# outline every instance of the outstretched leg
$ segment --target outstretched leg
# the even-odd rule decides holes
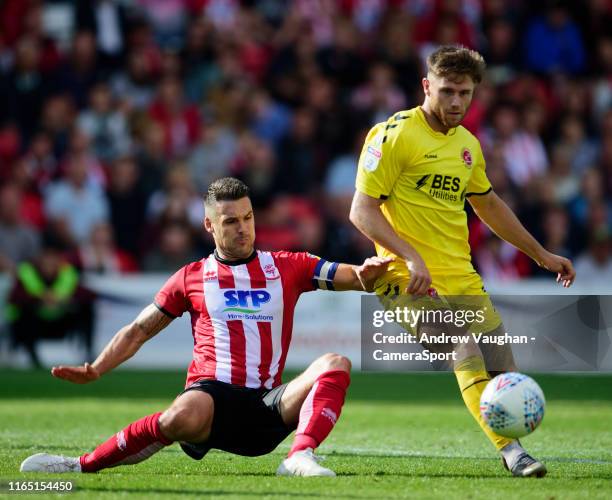
[[[504,437],[494,432],[485,422],[480,412],[480,398],[492,375],[508,371],[517,371],[511,349],[505,347],[485,349],[485,357],[477,344],[471,342],[462,345],[457,349],[458,359],[455,363],[454,370],[462,396],[466,406],[487,437],[501,454],[503,464],[513,475],[522,477],[531,476],[543,477],[546,473],[546,467],[542,463],[530,456],[517,440]],[[501,325],[488,335],[498,336],[503,334],[505,328]]]
[[[138,463],[145,460],[160,450],[176,441],[200,442],[206,440],[210,433],[214,408],[212,397],[206,393],[195,391],[190,391],[180,395],[165,412],[152,414],[132,423],[98,446],[93,452],[84,454],[80,457],[65,457],[40,453],[27,458],[21,465],[21,472],[96,472],[105,468]]]

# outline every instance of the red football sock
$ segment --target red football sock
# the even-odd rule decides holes
[[[289,456],[295,452],[308,448],[316,448],[328,436],[340,415],[347,389],[350,383],[350,375],[344,370],[334,370],[320,374],[301,407],[297,431]]]
[[[173,442],[164,437],[159,428],[159,422],[160,412],[143,418],[131,424],[121,431],[111,437],[105,442],[100,445],[92,452],[81,456],[80,460],[82,472],[95,472],[105,468],[128,464],[134,464],[145,460],[164,447]]]

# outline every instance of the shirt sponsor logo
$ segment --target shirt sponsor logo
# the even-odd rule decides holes
[[[473,162],[473,160],[471,152],[468,148],[463,148],[462,153],[462,158],[466,167],[471,169]]]
[[[426,174],[416,181],[415,190],[421,190],[425,191],[425,187],[431,179],[427,192],[434,198],[441,200],[454,202],[463,200],[457,193],[459,192],[461,185],[461,179],[458,177],[448,175],[436,174]]]
[[[271,296],[270,293],[264,290],[228,290],[224,292],[225,302],[225,309],[221,312],[233,312],[249,314],[257,313],[261,311],[261,306],[271,300]]]

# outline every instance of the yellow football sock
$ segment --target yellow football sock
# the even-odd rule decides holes
[[[513,440],[504,437],[497,434],[490,429],[483,419],[480,413],[480,397],[490,379],[489,375],[485,367],[483,358],[479,356],[471,356],[460,362],[455,366],[454,370],[463,399],[465,404],[472,415],[476,420],[486,435],[498,450],[513,442]]]

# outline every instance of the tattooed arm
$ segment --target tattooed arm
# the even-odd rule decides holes
[[[172,318],[160,311],[154,304],[150,304],[141,312],[133,322],[119,330],[92,364],[86,363],[82,366],[63,366],[53,367],[51,373],[56,377],[80,384],[91,382],[113,369],[133,356],[145,342],[157,334],[171,322]]]

